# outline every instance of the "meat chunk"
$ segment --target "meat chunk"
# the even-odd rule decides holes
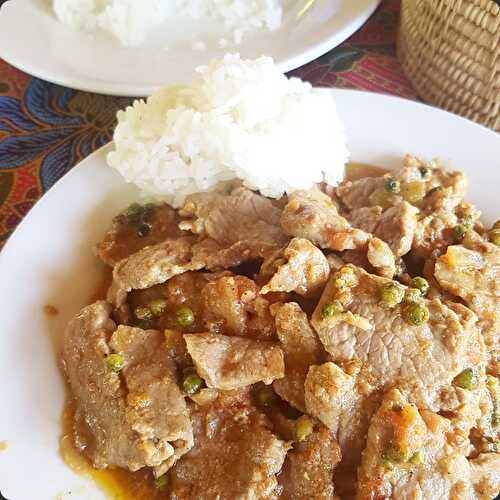
[[[440,395],[452,384],[453,379],[466,368],[475,367],[484,382],[485,349],[476,323],[477,317],[465,307],[458,304],[449,307],[437,299],[422,302],[429,309],[429,321],[419,326],[410,325],[404,320],[402,304],[392,308],[381,306],[379,298],[379,288],[386,280],[369,274],[359,268],[351,267],[357,278],[346,301],[345,310],[332,316],[323,314],[325,307],[336,299],[338,292],[335,275],[331,278],[312,317],[311,323],[333,362],[342,367],[347,363],[359,363],[359,370],[355,377],[355,391],[342,392],[347,381],[351,384],[351,380],[332,367],[323,373],[326,380],[316,384],[321,397],[321,385],[333,389],[322,398],[316,397],[324,406],[309,410],[336,434],[346,461],[355,465],[359,457],[367,423],[382,391],[396,385],[417,405],[439,412],[444,405]],[[353,400],[347,410],[338,405],[337,394],[347,394]],[[447,411],[459,411],[448,402],[445,407]],[[306,380],[306,405],[308,409],[308,384]]]
[[[154,467],[157,473],[161,474],[192,446],[192,430],[184,399],[176,385],[176,377],[173,362],[162,348],[162,334],[155,331],[146,331],[121,326],[115,331],[115,324],[110,320],[111,306],[101,301],[85,308],[70,322],[66,331],[63,352],[64,366],[76,405],[74,435],[77,448],[88,457],[97,469],[112,466],[124,467],[134,471],[146,466]],[[125,384],[121,381],[120,376],[108,366],[107,357],[114,352],[113,345],[123,358]]]
[[[270,423],[266,417],[256,411],[247,392],[231,392],[221,393],[218,399],[210,405],[193,408],[192,416],[194,429],[194,448],[181,459],[169,473],[169,488],[170,498],[182,500],[195,499],[203,500],[264,499],[277,498],[280,490],[276,476],[281,470],[289,445],[275,436],[270,430]]]
[[[358,498],[494,498],[500,490],[499,474],[492,472],[491,466],[498,463],[498,457],[486,460],[482,457],[470,462],[466,457],[467,441],[458,443],[453,438],[453,430],[450,421],[427,410],[420,410],[412,404],[397,390],[392,390],[385,396],[380,408],[371,421],[361,466],[358,472]],[[484,490],[490,494],[484,495]]]
[[[156,205],[144,205],[146,206],[133,205],[113,219],[112,225],[105,235],[102,241],[97,244],[95,249],[97,254],[106,264],[113,266],[120,261],[147,246],[154,245],[168,239],[180,237],[185,233],[178,227],[181,219],[173,208],[166,204]]]
[[[383,211],[382,207],[378,206],[364,207],[354,210],[346,216],[350,223],[354,226],[374,235],[388,244],[390,249],[396,257],[400,257],[406,254],[410,251],[412,245],[415,229],[416,231],[418,209],[405,201],[400,203]]]
[[[315,332],[311,328],[307,317],[298,304],[294,303],[277,303],[272,306],[271,310],[275,317],[277,334],[284,352],[285,366],[285,376],[273,382],[273,387],[276,393],[294,407],[305,412],[304,391],[304,384],[309,366],[321,362],[324,352]]]
[[[345,307],[345,312],[329,317],[322,313],[325,306],[334,301],[338,291],[335,277],[330,280],[314,313],[311,322],[325,348],[336,362],[358,359],[362,364],[362,370],[369,370],[372,384],[378,388],[396,382],[412,395],[412,400],[428,408],[435,409],[435,399],[441,386],[449,384],[456,375],[469,366],[476,366],[484,362],[484,346],[476,325],[477,317],[466,308],[457,304],[450,308],[438,299],[422,302],[429,309],[429,321],[419,326],[410,325],[403,319],[403,303],[393,308],[382,306],[379,297],[379,289],[387,280],[368,274],[364,270],[350,266],[357,277],[357,283],[351,290],[351,302]]]
[[[284,377],[284,365],[283,352],[277,344],[234,337],[206,333],[204,334],[188,334],[184,336],[189,353],[193,360],[198,373],[205,381],[208,387],[224,390],[229,390],[244,387],[262,381],[269,385],[273,380]]]
[[[187,271],[200,269],[204,267],[204,263],[199,259],[194,258],[192,251],[193,238],[188,237],[167,240],[157,245],[146,247],[116,264],[113,270],[113,282],[108,293],[108,300],[118,306],[124,302],[127,293],[134,289],[145,289],[164,282],[176,275],[181,274]]]
[[[500,375],[500,248],[487,242],[469,244],[470,248],[462,245],[449,246],[445,255],[438,258],[435,264],[435,276],[440,285],[446,290],[462,298],[469,307],[478,314],[480,326],[490,358],[489,369],[492,374]]]
[[[378,238],[371,238],[368,244],[366,256],[368,261],[374,269],[378,275],[388,278],[392,278],[396,271],[396,265],[394,256],[386,243]]]
[[[188,229],[198,234],[205,235],[226,247],[245,240],[267,244],[279,248],[286,244],[288,239],[280,227],[280,220],[281,210],[267,198],[243,187],[237,187],[227,194],[219,193],[199,193],[188,196],[180,213],[184,216],[193,218],[193,220],[184,222],[180,225],[184,229]]]
[[[436,190],[447,189],[447,197],[453,197],[455,204],[459,203],[465,193],[467,182],[463,173],[456,171],[449,171],[443,168],[439,162],[434,160],[427,163],[409,155],[404,158],[403,166],[381,177],[368,177],[353,181],[347,180],[339,184],[336,190],[337,195],[343,204],[349,211],[369,206],[380,206],[386,208],[400,204],[407,197],[410,202],[420,208],[429,204],[422,198],[415,199],[408,195],[406,188],[411,183],[422,183],[423,194]],[[401,188],[400,193],[390,193],[384,189],[386,180],[391,177],[400,182]]]
[[[319,500],[333,500],[337,498],[334,493],[333,473],[341,458],[340,448],[326,427],[321,427],[310,435],[302,442],[296,443],[293,449],[288,453],[283,470],[279,477],[280,484],[284,487],[281,498],[288,500],[300,500],[304,499]]]
[[[353,228],[345,218],[340,215],[334,202],[325,194],[318,190],[311,189],[307,191],[297,191],[290,195],[288,203],[284,209],[281,218],[281,225],[286,233],[292,236],[307,239],[321,248],[339,251],[361,247],[367,243],[370,236],[363,231]]]
[[[244,276],[224,276],[210,282],[202,289],[201,294],[204,308],[203,315],[205,326],[212,332],[217,332],[232,335],[246,336],[264,340],[275,338],[275,325],[269,310],[269,302],[259,295],[259,289],[255,282]]]
[[[261,293],[264,294],[271,292],[290,292],[294,291],[301,295],[306,296],[315,292],[325,284],[328,278],[330,271],[329,265],[324,253],[307,240],[302,238],[293,238],[287,247],[278,256],[274,256],[271,263],[266,265],[275,268],[275,272],[269,282],[262,288]]]
[[[172,466],[178,458],[185,454],[193,445],[193,436],[191,423],[184,398],[177,384],[177,376],[174,362],[164,345],[164,336],[159,332],[152,330],[145,330],[120,325],[112,335],[109,344],[113,351],[124,358],[124,366],[121,373],[128,391],[127,398],[126,421],[142,438],[142,445],[145,449],[159,447],[163,448],[158,458],[164,460],[154,468],[159,477]]]
[[[355,378],[346,373],[338,366],[334,363],[328,362],[318,366],[313,365],[309,368],[305,382],[305,404],[307,413],[315,417],[330,429],[338,430],[342,414],[351,410],[355,402],[357,396],[355,389]]]

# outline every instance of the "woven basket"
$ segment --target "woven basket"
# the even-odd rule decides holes
[[[420,96],[428,102],[476,121],[500,132],[500,7],[492,0],[402,0],[400,26],[398,37],[398,56],[405,71]]]

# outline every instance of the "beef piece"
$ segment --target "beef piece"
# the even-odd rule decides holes
[[[169,497],[173,500],[184,500],[197,499],[201,500],[266,499],[276,499],[280,490],[276,476],[281,470],[289,445],[276,437],[270,430],[270,423],[264,415],[258,413],[252,404],[248,392],[244,391],[220,392],[219,398],[210,405],[194,407],[192,411],[195,444],[191,451],[180,460],[169,473]]]
[[[263,264],[264,269],[271,268],[267,272],[274,268],[273,276],[262,289],[260,293],[265,294],[271,292],[290,292],[294,291],[301,295],[306,296],[312,294],[325,284],[329,276],[330,270],[327,260],[322,251],[320,250],[307,240],[302,238],[293,238],[287,247],[278,255],[274,255],[271,261]]]
[[[417,223],[417,217],[418,209],[404,201],[384,211],[381,206],[364,207],[354,210],[346,216],[350,223],[354,226],[374,235],[388,244],[391,250],[396,257],[400,257],[408,253],[411,248]]]
[[[204,309],[203,313],[204,325],[212,332],[217,332],[232,335],[246,336],[265,340],[275,338],[275,325],[269,310],[269,302],[259,295],[259,289],[255,282],[244,276],[224,276],[205,285],[201,292],[201,297]]]
[[[85,308],[69,323],[65,336],[63,352],[64,365],[76,406],[74,432],[76,447],[88,457],[97,469],[112,466],[124,467],[134,471],[146,466],[154,467],[159,475],[174,463],[176,459],[192,446],[192,430],[183,396],[177,386],[173,362],[161,345],[163,337],[159,332],[136,329],[121,326],[113,333],[116,325],[110,320],[111,306],[101,301]],[[120,375],[109,368],[106,359],[113,351],[112,345],[118,348],[125,362],[122,372],[125,382],[121,382]]]
[[[341,455],[339,446],[328,430],[321,426],[303,441],[295,444],[293,449],[288,453],[283,470],[279,477],[280,484],[284,487],[281,498],[288,500],[300,500],[304,499],[319,500],[333,500],[337,498],[334,493],[333,472],[340,461]]]
[[[113,281],[108,293],[108,300],[119,307],[125,300],[126,294],[133,289],[145,289],[164,282],[176,275],[189,271],[204,268],[204,263],[193,255],[192,250],[193,238],[189,237],[167,240],[157,245],[146,247],[118,263],[113,269]]]
[[[438,258],[435,264],[435,276],[440,285],[446,290],[462,298],[469,307],[478,314],[480,326],[490,358],[489,365],[489,370],[492,374],[500,375],[500,248],[487,242],[469,243],[468,247],[461,245],[450,246],[445,254]]]
[[[345,410],[341,404],[337,409],[338,397],[342,397],[346,382],[353,383],[336,370],[325,371],[324,376],[331,378],[330,382],[320,382],[326,387],[333,387],[329,393],[318,392],[321,413],[312,410],[308,400],[308,381],[306,381],[306,408],[336,434],[346,462],[355,466],[359,458],[367,423],[381,392],[396,384],[415,404],[438,412],[442,409],[441,393],[450,386],[455,376],[468,367],[475,367],[484,384],[485,349],[476,323],[477,317],[464,306],[453,304],[451,308],[439,300],[423,301],[429,311],[429,321],[421,326],[409,326],[402,317],[403,304],[390,309],[380,304],[379,287],[388,281],[369,274],[359,268],[351,267],[357,277],[357,283],[352,288],[343,313],[329,317],[322,314],[325,307],[339,296],[335,276],[331,278],[312,317],[311,323],[333,362],[345,369],[345,363],[359,363],[359,371],[355,376],[354,390],[345,393],[352,399]],[[446,410],[451,412],[458,409],[446,404]]]
[[[245,240],[271,245],[278,248],[286,244],[288,239],[279,226],[281,210],[270,200],[243,187],[238,187],[227,194],[213,192],[209,193],[199,193],[188,196],[180,213],[187,217],[193,217],[192,221],[182,222],[181,227],[199,234],[205,235],[226,247]]]
[[[315,332],[311,329],[307,316],[296,303],[277,304],[271,305],[271,310],[275,317],[277,334],[284,352],[285,360],[285,376],[273,382],[273,388],[280,397],[299,410],[305,412],[304,393],[304,384],[309,366],[321,362],[324,352]]]
[[[366,255],[368,261],[378,275],[388,278],[392,278],[396,272],[396,265],[394,256],[389,248],[388,244],[378,238],[373,238],[369,240]]]
[[[366,447],[363,453],[362,463],[358,473],[358,498],[494,498],[500,489],[499,474],[491,469],[498,464],[498,456],[487,459],[480,457],[473,461],[467,460],[466,455],[468,447],[468,440],[458,443],[453,438],[453,429],[449,420],[427,410],[420,410],[412,404],[397,390],[392,390],[385,396],[380,408],[373,417],[369,428]]]
[[[284,377],[284,367],[283,352],[277,344],[234,337],[206,333],[204,334],[186,334],[184,338],[199,375],[204,379],[208,387],[224,390],[229,390],[244,387],[261,381],[270,384],[273,380]]]
[[[349,210],[354,210],[363,207],[380,205],[380,199],[384,202],[383,209],[400,204],[404,200],[405,184],[412,182],[420,182],[424,183],[425,194],[435,190],[446,189],[448,197],[452,197],[457,205],[464,196],[467,182],[463,173],[456,171],[449,171],[445,169],[436,161],[425,163],[418,159],[408,155],[403,162],[403,166],[381,177],[370,177],[352,181],[347,180],[339,184],[335,192],[344,206]],[[384,189],[385,180],[392,176],[401,183],[401,193],[395,194],[387,193]],[[428,206],[428,199],[423,199],[414,203],[418,208]]]
[[[125,362],[124,368],[120,371],[128,391],[126,414],[127,423],[142,437],[142,445],[145,450],[159,448],[158,458],[163,462],[155,467],[155,473],[159,476],[165,472],[183,455],[193,446],[192,428],[184,398],[178,386],[175,364],[164,344],[164,336],[159,332],[152,330],[144,330],[120,325],[112,335],[109,344],[113,351],[122,356]]]
[[[181,219],[173,208],[166,204],[156,206],[132,207],[114,218],[111,227],[105,235],[102,241],[96,245],[96,253],[106,264],[113,266],[121,260],[145,247],[159,243],[167,239],[176,238],[186,234],[178,226]],[[148,229],[140,231],[141,224],[145,224]]]
[[[480,217],[480,212],[476,210],[473,206],[464,203],[454,204],[453,198],[448,198],[444,197],[444,204],[437,207],[433,210],[422,214],[418,221],[414,236],[414,240],[412,246],[412,255],[420,259],[431,258],[441,255],[446,248],[456,242],[456,238],[454,234],[454,228],[458,225],[465,219],[469,219],[470,224],[474,225]]]
[[[321,248],[339,251],[361,247],[367,243],[370,237],[366,232],[353,228],[345,218],[340,215],[336,206],[330,198],[319,190],[312,189],[307,191],[297,191],[290,195],[288,203],[284,209],[281,218],[281,225],[286,233],[292,236],[307,239]]]

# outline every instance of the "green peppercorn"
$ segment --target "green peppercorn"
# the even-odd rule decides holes
[[[154,483],[156,488],[158,489],[162,489],[166,486],[168,481],[167,476],[167,474],[163,474],[163,475],[155,479]]]
[[[389,307],[393,307],[402,302],[405,292],[404,287],[397,282],[393,281],[384,284],[380,287],[379,292],[379,297],[382,302]]]
[[[478,385],[478,378],[475,370],[471,368],[468,368],[464,370],[454,378],[453,383],[456,386],[461,388],[470,390],[475,389]]]
[[[412,464],[414,465],[418,465],[423,463],[423,455],[421,451],[416,451],[416,452],[412,454],[408,461]]]
[[[294,433],[294,437],[296,441],[300,442],[306,439],[313,431],[314,425],[310,417],[306,415],[302,415],[301,417],[296,420],[295,425]]]
[[[466,227],[461,224],[457,224],[453,229],[453,237],[456,242],[461,241],[464,237],[468,231]]]
[[[400,183],[396,178],[392,177],[389,177],[385,179],[384,184],[384,188],[387,192],[394,193],[396,193],[395,194],[400,192]]]
[[[473,215],[467,214],[461,217],[459,221],[462,226],[468,231],[469,231],[473,228],[474,224],[474,220],[472,216]]]
[[[416,288],[407,288],[405,292],[404,298],[404,302],[409,304],[410,303],[414,303],[418,302],[422,300],[422,295],[420,291]]]
[[[383,454],[382,458],[390,463],[400,463],[408,461],[408,452],[404,450],[399,446],[391,443],[385,450]]]
[[[334,301],[326,304],[323,308],[321,312],[321,315],[323,319],[328,318],[334,317],[334,316],[343,312],[343,307],[340,301],[336,300]]]
[[[134,309],[134,314],[136,318],[140,320],[147,321],[151,320],[153,318],[153,314],[149,307],[141,306],[139,306]]]
[[[151,310],[152,314],[156,316],[160,316],[165,310],[167,307],[167,301],[163,298],[159,298],[154,300],[149,304],[149,309]]]
[[[409,303],[403,310],[403,317],[406,322],[411,325],[418,326],[422,325],[428,321],[429,317],[429,311],[425,305],[421,303]]]
[[[494,229],[489,231],[489,238],[490,242],[496,245],[496,246],[500,246],[500,229]]]
[[[256,396],[257,404],[262,407],[269,407],[273,405],[276,401],[276,396],[272,388],[268,386],[263,386],[257,391]]]
[[[124,367],[125,361],[123,356],[119,354],[111,354],[106,357],[106,363],[109,369],[113,371],[114,372],[118,372]]]
[[[182,387],[185,393],[189,395],[193,395],[200,391],[203,385],[203,381],[193,369],[189,369],[184,371],[182,382]]]
[[[194,314],[191,308],[184,306],[177,310],[176,315],[177,322],[180,326],[184,327],[188,327],[192,325],[194,323],[195,319]]]
[[[419,169],[420,174],[422,178],[426,178],[430,171],[430,169],[428,167],[424,166],[420,166]]]
[[[418,276],[414,278],[413,278],[410,283],[410,287],[414,288],[419,290],[422,296],[426,295],[429,289],[429,284],[428,282],[425,278]]]

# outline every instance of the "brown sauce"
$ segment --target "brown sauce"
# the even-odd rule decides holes
[[[43,310],[46,315],[50,317],[58,316],[59,312],[58,308],[50,304],[48,304],[44,306]]]
[[[354,162],[350,162],[346,165],[345,172],[345,179],[352,181],[358,180],[362,178],[369,177],[378,177],[382,176],[390,170],[384,168],[367,164]]]
[[[165,498],[165,492],[155,487],[152,473],[148,470],[143,470],[132,472],[119,468],[100,470],[93,468],[89,461],[75,448],[73,437],[73,421],[74,409],[71,403],[67,404],[62,416],[62,434],[60,440],[60,453],[63,460],[75,473],[90,478],[103,492],[109,498],[115,500],[159,500]]]

